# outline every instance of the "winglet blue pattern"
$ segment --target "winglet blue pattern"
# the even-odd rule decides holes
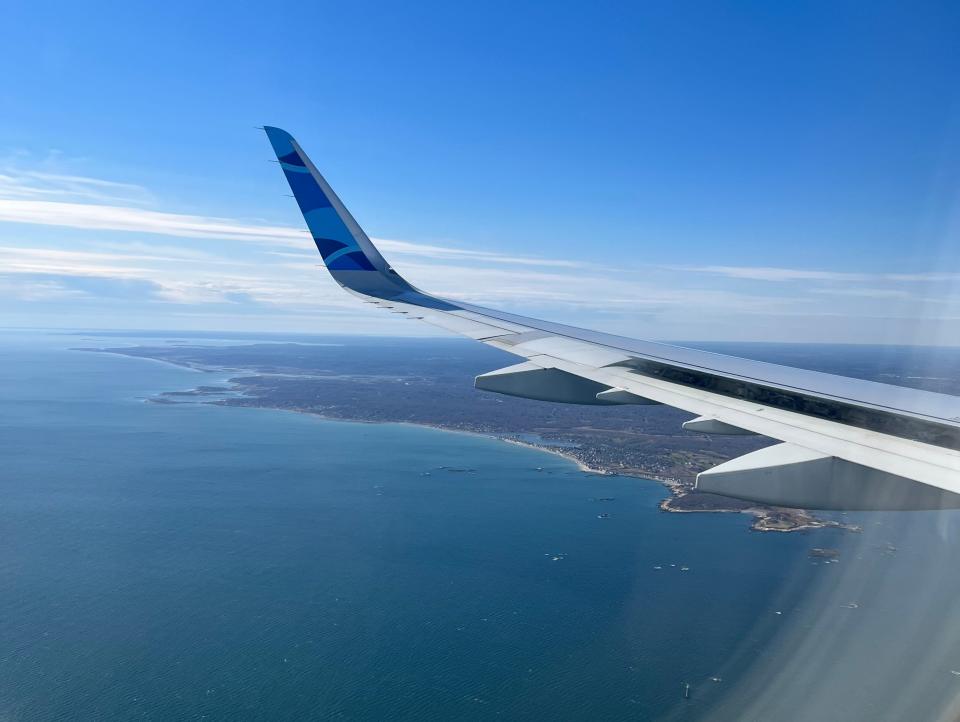
[[[279,128],[266,126],[265,131],[302,213],[315,243],[329,271],[376,271],[375,267],[363,251],[355,238],[314,176],[306,160],[295,146],[295,142],[290,134]]]

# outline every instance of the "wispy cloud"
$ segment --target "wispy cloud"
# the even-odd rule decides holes
[[[148,275],[151,269],[145,264],[135,265],[150,258],[114,253],[101,253],[44,248],[0,247],[0,270],[6,274],[45,274],[87,276],[122,277],[127,278]]]
[[[53,301],[66,301],[81,298],[86,295],[81,291],[70,288],[58,279],[45,276],[39,278],[27,276],[6,276],[0,275],[0,297],[12,301],[20,301],[30,303],[35,303]]]
[[[696,266],[692,267],[672,267],[676,270],[684,270],[696,273],[717,275],[729,278],[780,282],[785,281],[804,280],[827,281],[857,281],[868,280],[869,277],[864,274],[817,270],[764,267],[736,266]]]
[[[481,251],[415,243],[386,239],[374,239],[378,246],[383,250],[392,254],[426,257],[442,260],[468,260],[500,264],[564,268],[570,269],[583,268],[587,265],[578,261],[555,259],[549,259]]]
[[[143,204],[153,202],[154,198],[145,188],[139,185],[67,173],[22,168],[19,164],[13,161],[0,162],[0,197],[11,199],[42,200],[48,199],[131,204]]]
[[[884,299],[908,299],[914,297],[908,290],[892,288],[850,287],[831,288],[816,288],[810,289],[810,293],[821,295],[865,298]]]
[[[680,270],[689,272],[722,276],[727,278],[776,282],[795,281],[856,282],[892,281],[897,282],[945,282],[960,281],[960,273],[946,272],[904,273],[862,273],[809,269],[739,266],[670,266],[670,270]]]
[[[271,244],[279,243],[298,246],[304,243],[305,234],[293,228],[250,225],[228,219],[162,212],[132,207],[51,201],[0,199],[0,221],[15,223],[89,229],[157,234],[173,237],[254,241]]]
[[[255,224],[232,219],[155,211],[142,208],[99,204],[0,198],[0,222],[66,227],[80,229],[145,233],[181,238],[235,240],[309,250],[312,244],[305,230],[290,227]],[[397,256],[429,258],[439,260],[466,260],[483,263],[578,269],[585,264],[570,260],[547,259],[385,239],[374,239],[383,251]]]
[[[0,247],[0,267],[4,276],[55,277],[59,283],[69,276],[117,283],[150,282],[151,299],[180,304],[242,303],[289,308],[357,308],[355,301],[335,287],[312,254],[279,253],[281,258],[294,258],[270,265],[255,259],[218,259],[214,265],[180,257],[175,252],[161,253],[147,244],[111,244],[115,251],[13,247]],[[694,305],[750,313],[787,312],[803,304],[802,300],[741,294],[729,291],[699,290],[681,286],[663,287],[614,276],[585,273],[564,267],[538,270],[507,263],[498,267],[409,258],[396,267],[432,291],[459,300],[506,305],[521,304],[537,310],[636,312]],[[97,288],[89,282],[71,284],[71,288]]]

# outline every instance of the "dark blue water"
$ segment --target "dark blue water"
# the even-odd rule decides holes
[[[64,350],[70,341],[15,334],[0,347],[0,719],[632,719],[709,717],[723,706],[733,716],[770,683],[767,658],[788,667],[803,644],[791,636],[832,614],[849,633],[852,611],[825,594],[846,578],[865,586],[843,570],[860,554],[864,571],[887,580],[898,556],[884,551],[877,533],[868,528],[838,565],[813,564],[809,548],[850,544],[841,532],[754,534],[742,515],[662,514],[656,505],[666,492],[654,482],[586,474],[556,456],[487,439],[406,426],[328,422],[297,414],[196,404],[160,405],[143,401],[153,393],[217,381],[208,375],[137,359]],[[898,601],[861,637],[875,638],[903,608]],[[908,544],[910,575],[925,557]],[[957,537],[953,526],[936,537],[951,546]]]

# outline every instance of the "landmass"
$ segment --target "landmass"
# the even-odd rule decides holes
[[[227,346],[207,346],[170,342],[166,345],[87,349],[162,361],[202,371],[235,373],[227,385],[198,385],[195,389],[166,391],[150,400],[159,403],[195,402],[289,410],[339,420],[407,423],[486,435],[550,452],[573,460],[585,471],[650,479],[663,483],[672,494],[659,505],[664,512],[691,513],[743,513],[753,517],[753,530],[787,532],[831,527],[858,531],[857,526],[818,517],[804,510],[773,508],[693,490],[697,472],[775,442],[762,437],[722,437],[684,432],[680,425],[691,415],[665,407],[589,407],[533,401],[477,391],[472,384],[474,375],[516,362],[512,355],[459,340],[351,339],[341,344],[261,343]]]

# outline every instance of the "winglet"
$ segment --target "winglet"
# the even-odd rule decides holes
[[[281,128],[265,126],[264,130],[271,144],[309,230],[328,270],[341,285],[364,294],[387,297],[415,289],[394,272],[292,136]]]

